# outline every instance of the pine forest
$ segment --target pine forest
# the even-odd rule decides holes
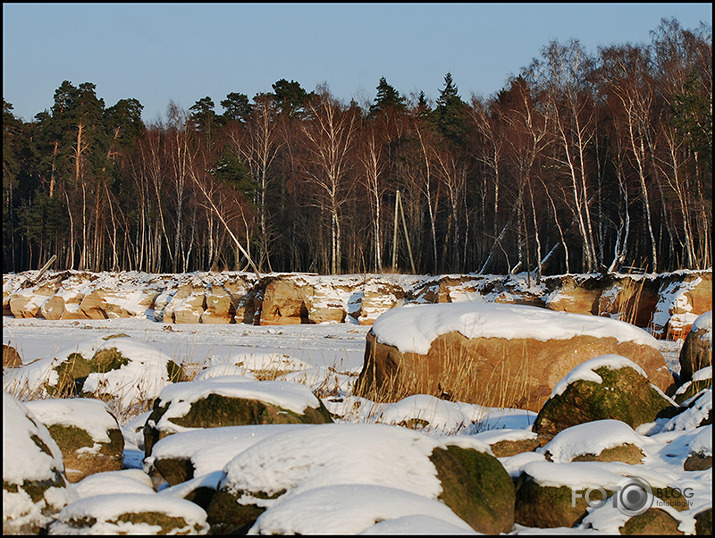
[[[92,82],[63,82],[54,94],[53,105],[26,123],[14,115],[12,104],[3,100],[3,273],[38,269],[55,255],[54,269],[183,273],[197,271],[312,272],[322,274],[397,272],[420,274],[529,272],[535,276],[580,272],[661,272],[712,267],[712,27],[685,29],[674,19],[663,19],[646,44],[611,45],[588,53],[578,41],[550,42],[497,93],[487,98],[464,95],[450,73],[434,83],[437,98],[401,93],[382,77],[373,102],[341,102],[324,83],[309,91],[295,81],[277,80],[270,91],[250,98],[238,90],[217,101],[205,96],[186,110],[169,101],[165,115],[151,123],[142,122],[142,104],[132,97],[107,106]]]

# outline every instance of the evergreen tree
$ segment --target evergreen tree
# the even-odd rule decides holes
[[[285,79],[281,79],[272,85],[276,105],[280,113],[288,115],[290,117],[300,117],[304,114],[306,101],[313,96],[313,92],[308,93],[302,88],[298,82],[292,81],[289,82]]]
[[[221,118],[222,123],[225,124],[232,120],[238,121],[242,123],[245,123],[252,110],[252,106],[249,102],[249,98],[243,93],[232,92],[228,94],[226,99],[219,102],[225,111]]]
[[[674,124],[689,149],[702,157],[705,161],[708,170],[712,171],[712,102],[698,89],[705,86],[695,72],[689,72],[682,92],[676,95],[671,107],[674,114]]]
[[[212,99],[208,96],[199,100],[188,109],[191,111],[189,118],[195,130],[203,134],[211,141],[215,133],[215,127],[218,122],[218,118],[214,110],[215,105]]]
[[[387,113],[391,110],[402,111],[406,109],[405,98],[399,94],[399,92],[386,81],[385,77],[381,77],[377,88],[377,94],[373,104],[370,106],[369,117],[374,118],[378,112],[383,112]]]
[[[452,142],[462,145],[466,143],[467,121],[468,121],[467,106],[459,96],[457,87],[453,82],[451,74],[449,72],[444,76],[445,86],[440,92],[433,115],[434,121],[442,135]]]

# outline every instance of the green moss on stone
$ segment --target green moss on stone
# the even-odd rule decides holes
[[[710,507],[698,513],[694,517],[696,522],[695,526],[695,530],[697,535],[712,535],[712,507]]]
[[[186,527],[188,522],[182,517],[170,516],[162,512],[150,511],[144,512],[130,512],[122,514],[114,520],[108,520],[108,523],[116,524],[120,523],[143,524],[161,527],[162,531],[157,534],[165,534],[169,531]]]
[[[328,413],[322,414],[316,409],[308,408],[301,414],[259,400],[228,397],[217,394],[211,394],[206,397],[192,403],[190,411],[184,416],[168,419],[173,423],[185,427],[201,428],[240,425],[280,424],[319,423],[333,422]]]
[[[239,504],[238,499],[242,494],[231,494],[222,490],[218,490],[213,496],[206,511],[211,534],[246,534],[258,518],[266,509],[252,504]]]
[[[633,428],[645,423],[653,422],[664,409],[672,407],[671,403],[656,390],[647,379],[630,367],[625,367],[615,370],[605,367],[594,370],[602,379],[601,383],[580,379],[569,384],[562,394],[550,398],[541,409],[534,423],[534,431],[540,434],[552,436],[564,429],[579,424],[597,420],[610,419],[621,420]]]
[[[71,396],[75,394],[81,394],[87,377],[92,373],[102,373],[121,368],[129,362],[115,347],[98,350],[89,361],[81,353],[71,353],[67,359],[54,368],[58,375],[58,380],[56,386],[46,385],[48,392],[54,396]]]
[[[663,510],[655,508],[651,508],[641,514],[631,517],[618,531],[623,535],[680,535],[685,534],[678,529],[679,521]]]
[[[543,528],[572,527],[580,523],[587,514],[588,505],[585,499],[585,490],[573,490],[567,486],[545,486],[540,484],[529,475],[523,473],[517,478],[516,487],[515,523],[529,527]],[[589,493],[591,501],[599,501],[604,499],[598,489]],[[606,490],[607,494],[613,493]]]
[[[499,461],[489,454],[472,449],[448,445],[446,449],[438,447],[430,454],[430,459],[435,466],[443,490],[438,498],[448,506],[477,532],[492,534],[509,532],[513,529],[514,519],[515,489],[511,478]]]
[[[73,425],[54,424],[48,426],[49,433],[63,452],[69,451],[73,452],[84,447],[91,447],[95,444],[88,432],[83,429]]]
[[[190,458],[161,458],[154,461],[154,467],[171,486],[184,482],[193,478],[195,470]]]
[[[638,464],[642,462],[644,455],[640,448],[630,442],[625,444],[605,449],[598,454],[584,454],[574,457],[572,461],[576,462],[583,461],[618,462],[622,462],[630,464]]]
[[[705,379],[694,381],[689,381],[683,386],[688,386],[682,393],[678,394],[673,398],[677,403],[682,405],[684,402],[695,396],[704,390],[712,388],[712,378]]]

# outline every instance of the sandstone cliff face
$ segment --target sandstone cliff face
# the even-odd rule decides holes
[[[116,273],[91,273],[80,271],[48,272],[36,280],[36,270],[23,273],[3,275],[3,314],[18,317],[36,317],[50,319],[103,319],[117,317],[140,317],[168,323],[246,323],[263,325],[337,322],[370,325],[384,312],[404,304],[472,302],[534,305],[558,311],[599,315],[625,321],[650,330],[659,338],[684,338],[696,316],[712,309],[712,271],[686,271],[657,275],[566,275],[545,277],[539,282],[522,275],[353,275],[272,274],[259,279],[254,274],[234,272],[174,274]]]

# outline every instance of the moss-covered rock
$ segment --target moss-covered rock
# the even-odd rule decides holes
[[[444,489],[438,498],[448,506],[477,532],[488,534],[508,533],[513,529],[514,517],[515,489],[511,478],[499,461],[493,456],[475,449],[449,446],[435,448],[430,457],[437,470],[437,475]]]
[[[38,400],[27,404],[40,421],[44,424],[62,452],[68,482],[77,482],[89,475],[101,472],[120,470],[123,464],[124,439],[118,422],[105,403],[96,399],[75,398],[65,399]]]
[[[178,431],[188,431],[192,429],[242,425],[279,424],[319,424],[332,422],[331,415],[319,399],[314,396],[306,386],[294,383],[271,381],[241,382],[229,383],[210,379],[202,381],[179,383],[165,389],[155,401],[152,412],[148,418],[144,428],[144,447],[146,456],[150,455],[153,445],[165,436]],[[276,389],[287,390],[303,398],[305,403],[300,410],[279,403],[272,394]]]
[[[633,428],[643,424],[652,422],[666,409],[673,406],[673,402],[666,397],[650,383],[646,377],[630,366],[622,366],[617,363],[615,368],[608,364],[596,367],[591,371],[601,378],[600,382],[581,377],[569,382],[562,392],[554,394],[544,405],[537,416],[534,425],[534,431],[543,435],[552,436],[571,426],[596,420],[613,419],[624,422]]]
[[[607,448],[596,454],[587,453],[574,457],[572,461],[590,461],[613,462],[622,462],[634,465],[642,463],[644,455],[641,449],[632,443],[627,443],[614,447]]]
[[[242,492],[230,492],[220,489],[212,495],[207,510],[207,521],[211,529],[211,534],[246,534],[266,508],[251,503],[239,503],[238,499],[242,496]],[[264,496],[267,499],[275,499],[285,493],[284,489],[276,494]],[[251,492],[254,497],[256,492]]]
[[[52,519],[72,498],[72,493],[68,488],[62,460],[62,453],[46,428],[28,408],[5,391],[3,397],[3,534],[38,534],[44,532],[46,526]]]
[[[566,485],[556,486],[541,484],[527,473],[523,473],[516,479],[515,523],[528,527],[545,528],[572,527],[578,524],[587,514],[588,505],[585,499],[586,488],[575,490]],[[600,491],[594,491],[589,498],[593,501],[603,501]]]
[[[158,496],[154,494],[127,493],[121,496],[121,503],[115,496],[103,495],[91,496],[74,502],[66,507],[59,515],[57,520],[50,525],[50,534],[146,534],[148,529],[152,529],[152,534],[188,534],[192,535],[207,534],[209,529],[205,511],[197,505],[188,501],[170,496]]]
[[[123,355],[115,347],[98,349],[90,359],[77,352],[69,354],[66,360],[59,363],[54,369],[57,374],[57,381],[54,385],[47,383],[45,387],[51,395],[61,397],[82,394],[86,378],[92,373],[103,373],[118,369],[129,363],[129,359]]]
[[[619,530],[622,535],[682,535],[685,533],[678,529],[680,522],[665,511],[657,508],[650,508],[643,513],[629,518],[626,522]]]
[[[712,527],[712,506],[706,509],[701,511],[694,515],[695,521],[696,521],[695,528],[697,535],[712,535],[713,530]]]
[[[707,367],[697,371],[691,375],[689,380],[684,382],[676,391],[673,398],[678,404],[682,405],[702,391],[712,388],[712,367]]]

